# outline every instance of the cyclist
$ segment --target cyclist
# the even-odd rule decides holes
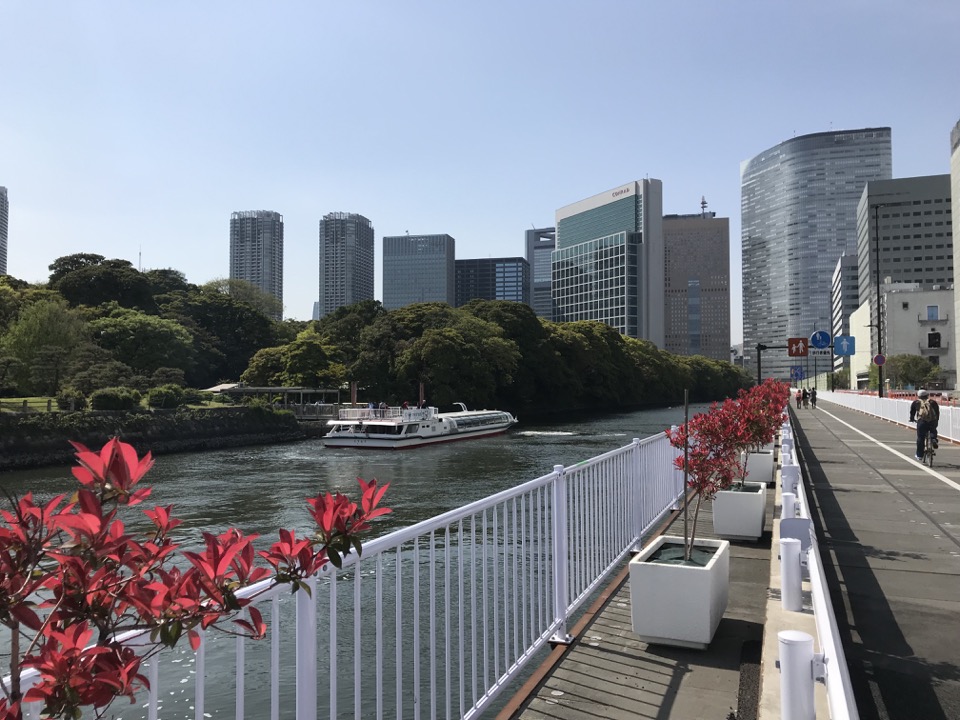
[[[930,431],[933,449],[938,447],[937,427],[939,421],[940,411],[938,403],[930,397],[928,391],[924,389],[920,389],[917,394],[917,399],[913,401],[910,407],[910,422],[916,421],[917,429],[916,460],[922,460],[924,454],[926,433]]]

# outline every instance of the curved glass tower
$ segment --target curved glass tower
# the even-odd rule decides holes
[[[857,240],[857,206],[866,182],[892,178],[891,128],[872,128],[858,130],[818,133],[797,137],[775,146],[741,164],[741,193],[744,353],[750,365],[756,371],[756,345],[785,346],[788,337],[808,337],[817,330],[831,331],[831,285],[833,271],[841,254],[856,255]],[[790,367],[805,364],[802,359],[788,358],[786,350],[766,350],[762,357],[763,376],[790,380]],[[812,360],[803,374],[814,375],[814,365]],[[817,371],[826,372],[829,359]]]

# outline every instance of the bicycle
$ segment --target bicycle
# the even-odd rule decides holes
[[[924,444],[924,452],[921,459],[922,464],[927,465],[932,468],[933,464],[933,459],[936,453],[936,448],[933,441],[933,435],[932,431],[928,430],[925,437]]]

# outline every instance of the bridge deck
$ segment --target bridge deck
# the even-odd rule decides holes
[[[819,409],[792,411],[802,469],[812,495],[809,503],[861,718],[945,720],[960,717],[960,447],[943,441],[932,471],[913,461],[915,432],[910,429],[821,401]],[[575,630],[576,642],[568,649],[556,649],[547,663],[500,718],[648,718],[740,720],[777,716],[776,707],[758,710],[758,684],[780,682],[774,657],[761,657],[762,632],[775,633],[774,622],[768,621],[770,589],[771,515],[768,511],[767,531],[759,543],[733,542],[730,603],[713,643],[707,651],[687,651],[647,645],[631,635],[629,589],[623,573]],[[707,517],[700,517],[705,537],[712,528],[707,505]]]

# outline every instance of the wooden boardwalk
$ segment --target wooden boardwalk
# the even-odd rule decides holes
[[[710,647],[703,651],[648,645],[632,634],[627,564],[571,633],[577,638],[570,647],[554,649],[546,663],[498,716],[498,720],[521,718],[527,720],[553,720],[643,718],[690,720],[752,720],[757,717],[761,651],[770,573],[771,523],[775,493],[769,488],[766,532],[759,542],[731,542],[729,605]],[[711,503],[706,503],[700,513],[697,536],[712,537]],[[662,528],[664,534],[683,535],[683,518],[679,513]]]

